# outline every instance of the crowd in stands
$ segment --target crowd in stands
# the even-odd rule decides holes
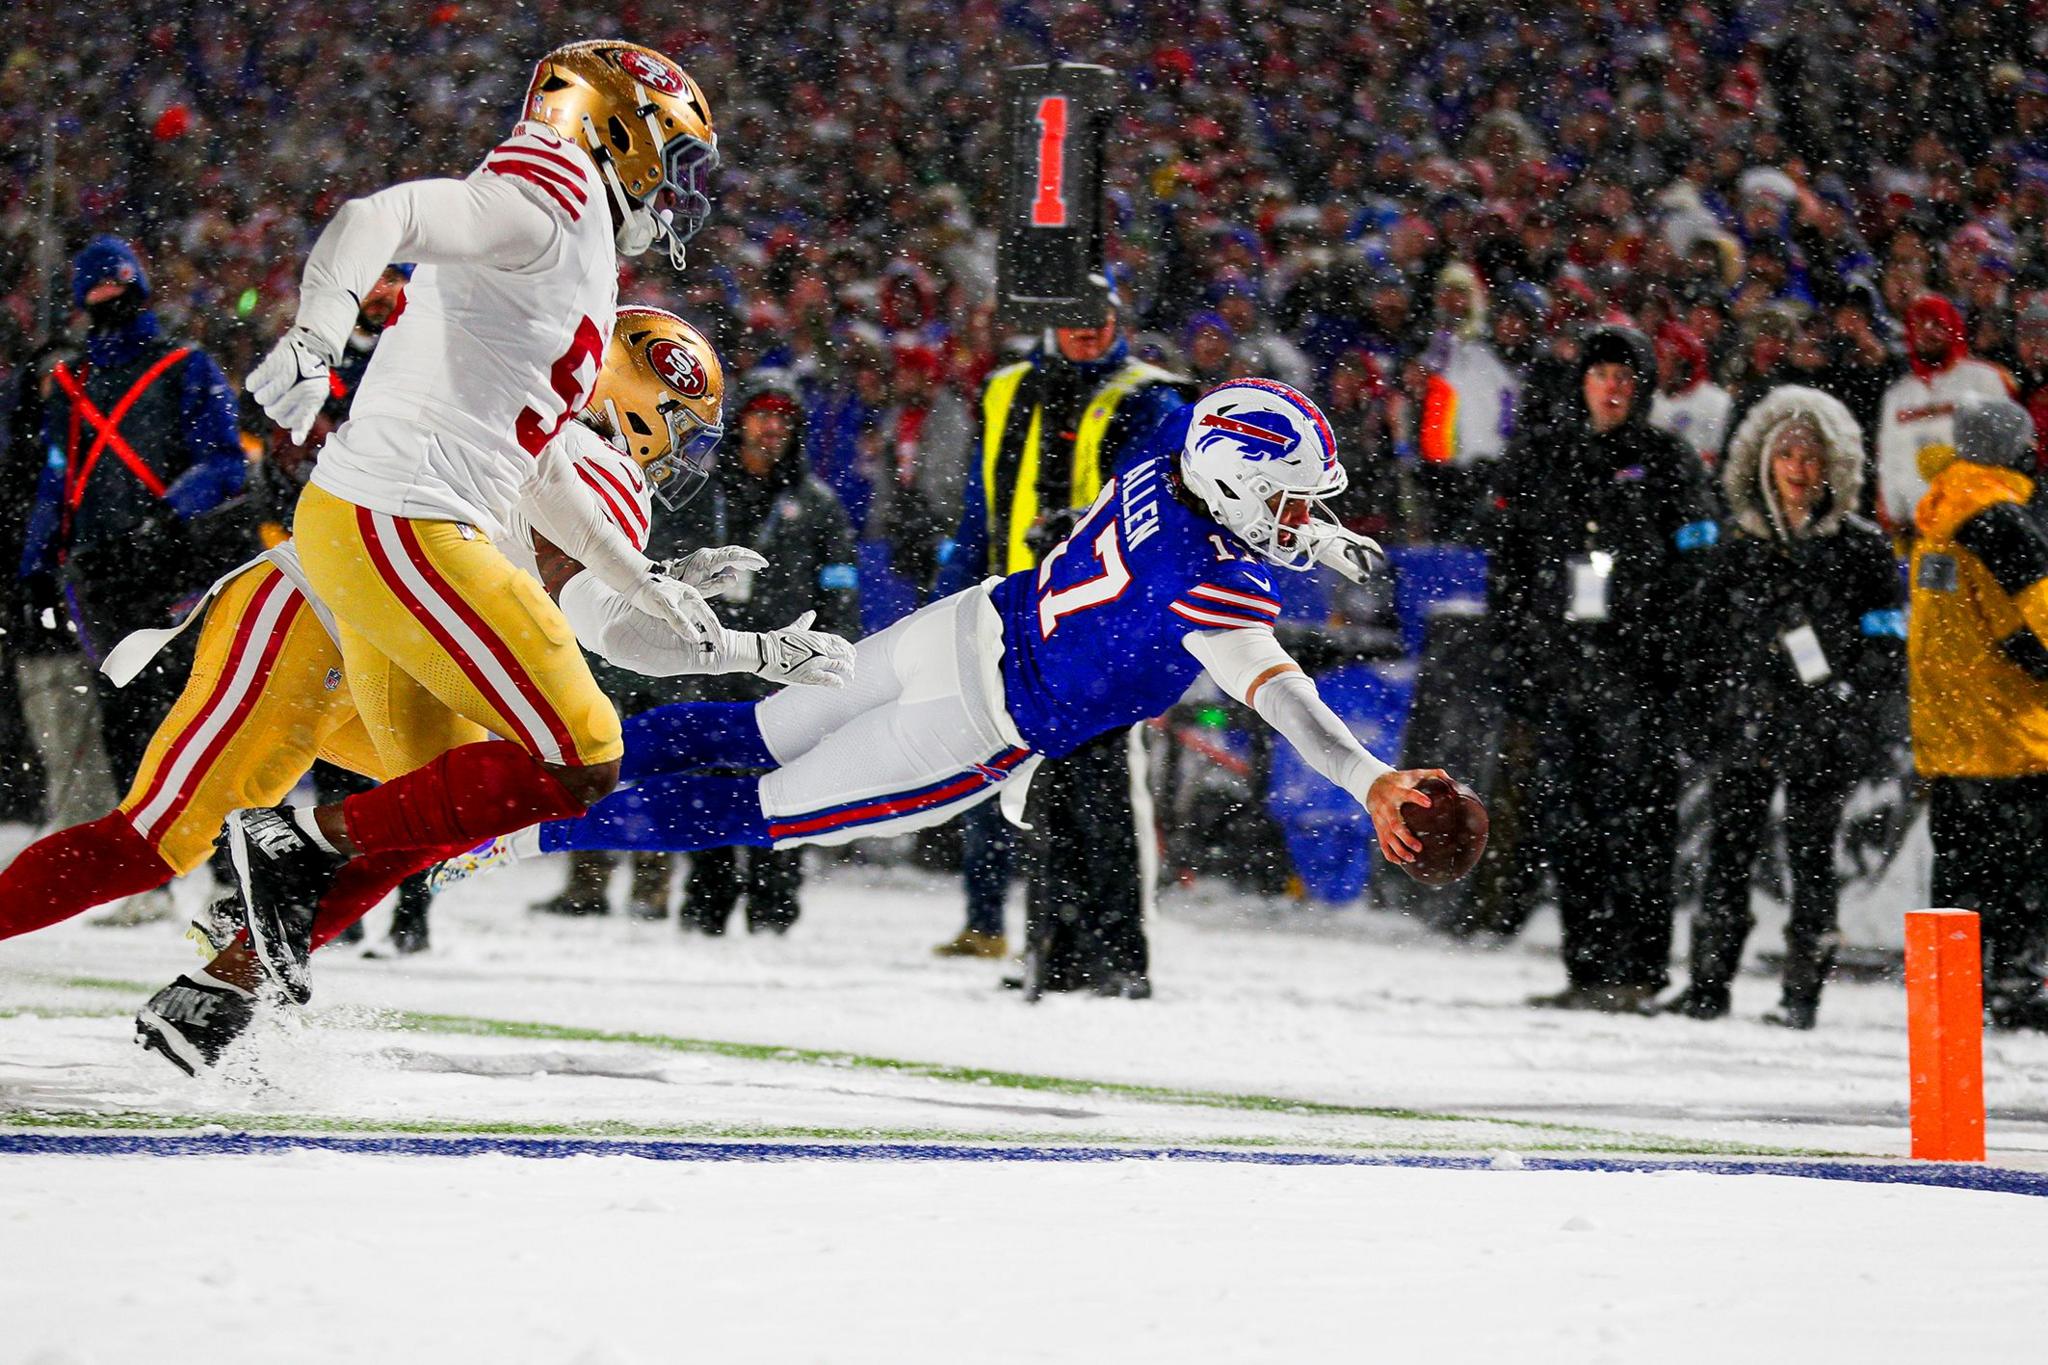
[[[151,266],[160,317],[238,374],[291,310],[294,277],[312,233],[341,200],[404,176],[463,173],[505,128],[535,53],[570,35],[622,31],[678,56],[714,98],[724,157],[717,214],[681,283],[643,263],[625,294],[675,303],[712,330],[735,375],[765,364],[794,371],[809,398],[811,459],[864,527],[877,478],[957,456],[929,437],[931,407],[971,394],[1001,345],[993,317],[994,72],[1056,50],[1123,71],[1129,95],[1112,146],[1113,253],[1130,278],[1142,346],[1202,379],[1251,370],[1305,385],[1332,410],[1357,476],[1354,515],[1397,538],[1437,534],[1404,488],[1495,457],[1557,400],[1539,391],[1588,325],[1627,319],[1659,342],[1662,413],[1709,457],[1768,387],[1794,377],[1840,396],[1873,437],[1886,388],[1913,363],[1907,320],[1924,294],[1971,355],[2005,368],[2032,402],[2048,402],[2048,277],[2048,32],[2029,0],[1854,0],[1815,9],[1758,3],[1179,5],[1144,3],[762,2],[745,6],[188,3],[140,0],[79,26],[63,7],[17,15],[0,82],[0,366],[18,363],[62,304],[62,262],[99,230],[134,240]],[[55,190],[54,241],[42,241],[45,189]]]
[[[1610,0],[1562,4],[1100,0],[759,0],[743,5],[408,3],[386,0],[209,4],[136,0],[89,17],[67,6],[17,11],[0,57],[0,392],[65,327],[71,254],[96,232],[132,239],[147,262],[164,328],[202,344],[236,380],[292,316],[294,280],[314,233],[342,200],[405,177],[465,173],[508,125],[537,52],[574,37],[619,33],[673,54],[713,100],[722,153],[714,213],[679,280],[653,255],[631,265],[621,299],[674,306],[712,335],[735,381],[772,369],[802,402],[805,455],[866,539],[885,539],[905,576],[926,578],[947,528],[893,509],[946,506],[959,487],[979,384],[1009,346],[993,307],[998,71],[1055,54],[1116,68],[1126,95],[1109,147],[1110,236],[1135,352],[1204,382],[1255,372],[1302,386],[1326,407],[1352,475],[1345,518],[1389,542],[1483,541],[1501,460],[1583,420],[1583,346],[1599,327],[1626,325],[1654,343],[1655,394],[1649,417],[1713,471],[1749,413],[1786,383],[1831,394],[1861,429],[1860,511],[1904,528],[1927,481],[1925,416],[1952,392],[2011,392],[2048,434],[2048,7],[2039,0],[1847,0],[1811,7],[1760,0]]]

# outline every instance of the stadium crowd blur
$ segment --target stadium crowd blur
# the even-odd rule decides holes
[[[65,4],[16,11],[0,64],[0,388],[10,389],[69,311],[68,260],[96,232],[127,237],[148,263],[164,329],[203,345],[236,382],[291,316],[294,279],[314,232],[343,199],[409,176],[463,173],[506,127],[535,53],[571,37],[618,32],[670,52],[714,99],[723,155],[715,213],[679,283],[650,257],[633,265],[621,298],[673,305],[710,332],[736,380],[772,368],[802,396],[807,457],[865,539],[916,580],[943,554],[950,512],[979,385],[1009,343],[994,321],[995,71],[1057,52],[1124,72],[1129,94],[1112,145],[1112,233],[1134,351],[1204,381],[1257,372],[1303,386],[1326,407],[1352,477],[1342,514],[1389,545],[1487,542],[1502,462],[1580,432],[1583,346],[1598,327],[1624,325],[1650,339],[1651,421],[1693,453],[1703,515],[1730,517],[1714,473],[1744,417],[1778,386],[1802,384],[1839,399],[1863,432],[1857,512],[1908,532],[1933,436],[1908,430],[1931,406],[1894,387],[1988,374],[2048,427],[2048,10],[2041,0],[1844,0],[1820,7],[1740,0],[1397,4],[768,0],[741,5],[402,3],[128,3],[86,11]],[[261,459],[277,439],[244,400],[245,444]],[[1907,453],[1881,469],[1887,439]]]

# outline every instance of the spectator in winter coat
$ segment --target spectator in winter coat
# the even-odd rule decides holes
[[[209,515],[243,490],[247,472],[233,392],[220,367],[202,348],[165,337],[150,306],[150,281],[132,247],[117,237],[94,237],[73,261],[72,301],[89,319],[83,360],[52,367],[43,442],[60,457],[44,465],[21,556],[24,579],[58,582],[77,642],[94,665],[132,629],[170,625],[179,604],[258,549],[253,527],[230,527]],[[151,736],[184,687],[186,655],[174,648],[158,656],[124,687],[116,687],[95,667],[90,674],[107,758],[118,787],[140,768]],[[153,893],[130,902],[131,918],[162,917],[172,909],[168,894]]]
[[[1418,436],[1419,472],[1428,501],[1430,526],[1439,539],[1461,539],[1468,533],[1478,500],[1515,429],[1515,414],[1521,380],[1489,343],[1484,289],[1469,266],[1453,262],[1439,274],[1437,292],[1437,330],[1420,358],[1422,403]]]
[[[1237,377],[1244,372],[1236,347],[1237,335],[1219,313],[1201,310],[1191,316],[1182,330],[1181,343],[1187,359],[1189,376],[1201,387],[1208,388]]]
[[[2036,462],[2032,473],[2037,478],[2048,469],[2048,293],[2036,296],[2021,312],[2016,325],[2017,369],[2016,377],[2020,400],[2027,410],[2036,431]]]
[[[721,622],[733,630],[775,629],[814,609],[818,628],[856,639],[859,632],[859,580],[853,531],[846,511],[831,489],[805,467],[801,401],[794,387],[772,373],[754,375],[740,395],[726,426],[738,434],[733,450],[721,454],[710,488],[673,517],[679,543],[746,546],[766,557],[769,567],[746,575],[720,598]],[[749,931],[783,933],[797,919],[802,871],[800,849],[728,848],[694,854],[682,911],[682,926],[718,935],[743,897]],[[699,700],[756,700],[773,689],[748,674],[697,678]]]
[[[1674,435],[1691,447],[1709,469],[1717,465],[1726,436],[1733,399],[1729,392],[1711,381],[1706,347],[1692,331],[1676,322],[1667,322],[1657,330],[1655,343],[1658,377],[1657,393],[1651,405],[1649,424]]]
[[[1887,538],[1876,526],[1854,515],[1865,471],[1861,434],[1842,402],[1811,388],[1788,384],[1755,405],[1729,444],[1720,479],[1729,512],[1728,532],[1705,558],[1691,692],[1708,716],[1717,768],[1711,786],[1712,831],[1703,903],[1692,925],[1689,985],[1664,1008],[1699,1019],[1721,1018],[1730,1008],[1730,991],[1753,920],[1749,886],[1773,792],[1783,784],[1792,891],[1781,1004],[1765,1021],[1801,1029],[1813,1027],[1822,985],[1834,957],[1839,884],[1833,857],[1845,799],[1870,764],[1881,711],[1903,684],[1904,594]]]
[[[221,369],[202,349],[163,337],[150,303],[150,282],[132,248],[118,237],[100,236],[89,242],[73,262],[72,300],[90,319],[84,360],[79,366],[58,365],[45,421],[45,442],[65,458],[45,466],[22,555],[23,574],[59,572],[82,646],[95,660],[133,629],[170,624],[173,607],[257,547],[238,543],[224,553],[201,544],[193,522],[241,491],[247,474],[233,394]],[[183,687],[183,662],[159,660],[122,690],[94,674],[109,757],[121,781],[139,767],[149,738]]]
[[[872,496],[866,535],[888,544],[894,569],[919,587],[931,582],[936,571],[938,548],[953,529],[954,510],[962,504],[974,429],[965,400],[944,381],[942,358],[933,348],[917,345],[897,349],[893,402],[882,418],[879,462],[871,477]]]
[[[1834,334],[1833,361],[1826,384],[1819,386],[1844,402],[1867,437],[1878,430],[1885,394],[1902,366],[1890,339],[1892,328],[1875,291],[1866,285],[1850,287],[1831,311]],[[1866,455],[1866,474],[1861,511],[1868,512],[1875,499],[1874,452]]]
[[[1262,315],[1257,294],[1250,282],[1239,277],[1224,283],[1215,304],[1216,311],[1237,336],[1236,354],[1244,372],[1272,377],[1299,389],[1307,390],[1313,380],[1309,358],[1294,341],[1268,324]]]
[[[1603,326],[1585,339],[1573,414],[1547,433],[1519,440],[1502,461],[1489,530],[1489,614],[1496,628],[1495,675],[1509,720],[1527,725],[1538,747],[1530,807],[1538,841],[1550,849],[1563,925],[1568,989],[1530,1002],[1553,1007],[1621,1011],[1639,1009],[1666,985],[1674,903],[1673,866],[1677,841],[1677,707],[1698,552],[1717,539],[1700,462],[1680,441],[1646,422],[1655,373],[1651,342],[1633,329]]]
[[[1914,526],[1916,509],[1934,477],[1953,455],[1953,419],[1957,403],[1967,395],[2010,398],[2013,384],[2004,369],[1968,355],[1962,315],[1947,298],[1925,293],[1911,303],[1905,318],[1910,373],[1900,377],[1884,395],[1877,438],[1878,510],[1886,524],[1903,529]]]
[[[2026,506],[2034,492],[2035,431],[2024,409],[2009,399],[1966,396],[1956,403],[1953,428],[1956,456],[1934,479],[1916,511],[1908,649],[1915,768],[1928,780],[1933,903],[1976,910],[1982,918],[1984,993],[1987,1011],[2000,1026],[2048,1029],[2048,997],[2044,997],[2043,935],[2048,932],[2048,534]]]

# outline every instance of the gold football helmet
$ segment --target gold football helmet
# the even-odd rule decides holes
[[[556,48],[538,62],[525,100],[524,117],[547,124],[585,149],[600,168],[619,214],[618,245],[623,254],[639,255],[661,239],[678,271],[684,264],[684,246],[708,218],[711,205],[701,185],[720,160],[708,101],[694,80],[676,64],[651,48],[615,40],[589,40]]]
[[[718,356],[703,335],[681,317],[655,307],[621,307],[588,406],[606,417],[617,441],[643,468],[655,497],[671,512],[679,509],[707,485],[721,437],[724,380]]]

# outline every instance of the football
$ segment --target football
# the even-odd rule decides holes
[[[1439,778],[1427,778],[1416,789],[1430,798],[1431,806],[1407,805],[1402,808],[1408,825],[1423,846],[1415,861],[1399,865],[1411,878],[1429,887],[1449,886],[1470,873],[1485,849],[1490,824],[1485,806],[1468,786]]]

